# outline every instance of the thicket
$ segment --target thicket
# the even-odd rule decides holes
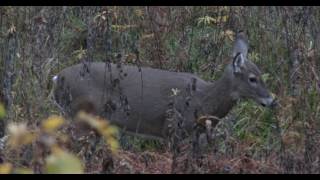
[[[320,111],[320,81],[319,77],[320,67],[319,55],[320,35],[319,29],[320,11],[319,7],[154,7],[0,7],[0,68],[1,100],[3,104],[0,108],[0,135],[12,134],[8,141],[14,150],[0,150],[0,172],[13,173],[29,172],[40,173],[50,172],[50,162],[63,163],[54,167],[54,172],[62,172],[59,168],[65,169],[72,168],[69,172],[139,173],[171,172],[167,168],[171,162],[167,153],[160,142],[148,141],[134,137],[121,138],[120,143],[123,150],[118,150],[118,164],[112,164],[112,153],[104,145],[111,144],[99,140],[98,136],[111,138],[95,127],[85,135],[85,139],[74,138],[72,132],[78,129],[73,123],[60,117],[60,113],[49,97],[52,85],[51,78],[65,67],[87,60],[148,66],[175,71],[194,73],[209,81],[219,78],[226,64],[230,62],[231,48],[235,32],[242,29],[247,33],[249,41],[249,57],[264,72],[263,76],[269,89],[277,97],[279,104],[277,109],[271,110],[260,107],[251,101],[241,102],[230,114],[219,123],[215,130],[216,140],[208,152],[202,155],[198,163],[188,163],[197,167],[188,168],[177,172],[217,173],[319,173],[320,167],[319,135]],[[95,117],[85,117],[87,124],[101,121]],[[115,130],[111,128],[108,132],[112,134]],[[112,147],[117,141],[111,140]],[[135,158],[131,153],[140,154]],[[52,128],[54,133],[48,133]],[[138,163],[149,164],[144,166]]]

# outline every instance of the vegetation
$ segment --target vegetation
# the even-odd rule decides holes
[[[320,43],[320,12],[318,7],[125,7],[0,7],[0,102],[0,136],[9,135],[5,148],[1,149],[0,141],[0,173],[171,173],[171,152],[160,142],[141,139],[120,134],[119,142],[113,137],[117,135],[117,130],[106,121],[83,113],[74,121],[63,118],[61,113],[51,100],[52,77],[65,67],[87,60],[148,66],[175,71],[195,73],[209,81],[219,78],[226,64],[230,62],[231,48],[234,35],[238,30],[246,30],[250,43],[249,56],[265,74],[263,76],[267,85],[279,102],[277,109],[272,110],[263,108],[250,101],[243,101],[225,118],[215,128],[216,139],[200,157],[185,160],[191,157],[182,153],[177,160],[176,173],[319,173],[320,119],[320,64],[318,51]],[[188,162],[186,167],[182,167],[183,162]]]

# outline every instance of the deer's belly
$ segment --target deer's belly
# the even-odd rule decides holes
[[[163,138],[163,123],[165,122],[165,118],[162,113],[152,114],[146,114],[145,112],[139,111],[131,111],[128,115],[123,114],[125,113],[117,112],[111,115],[110,119],[112,123],[116,125],[121,129],[128,132],[135,133],[139,135],[146,135],[151,137],[152,136]]]

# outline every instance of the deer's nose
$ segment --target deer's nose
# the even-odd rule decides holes
[[[278,106],[278,101],[275,99],[273,99],[273,101],[270,106],[272,108],[274,108]]]
[[[276,102],[274,98],[272,97],[268,97],[266,98],[260,98],[259,101],[260,99],[260,103],[262,106],[271,107],[276,106]]]

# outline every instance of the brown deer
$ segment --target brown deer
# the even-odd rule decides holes
[[[116,125],[129,132],[152,138],[162,139],[166,138],[168,131],[168,126],[167,113],[173,103],[176,110],[184,119],[184,123],[186,131],[191,131],[194,123],[200,116],[214,116],[220,118],[225,117],[239,99],[252,99],[263,106],[271,107],[276,104],[274,99],[269,93],[261,77],[261,73],[258,67],[246,58],[248,50],[247,40],[243,32],[239,32],[236,37],[233,50],[233,59],[231,63],[227,65],[221,78],[214,82],[208,82],[203,80],[197,76],[189,73],[173,72],[145,67],[140,68],[133,66],[98,62],[83,64],[79,64],[66,68],[53,78],[54,84],[54,97],[56,102],[63,110],[67,114],[73,116],[80,110],[84,110],[106,118]]]

